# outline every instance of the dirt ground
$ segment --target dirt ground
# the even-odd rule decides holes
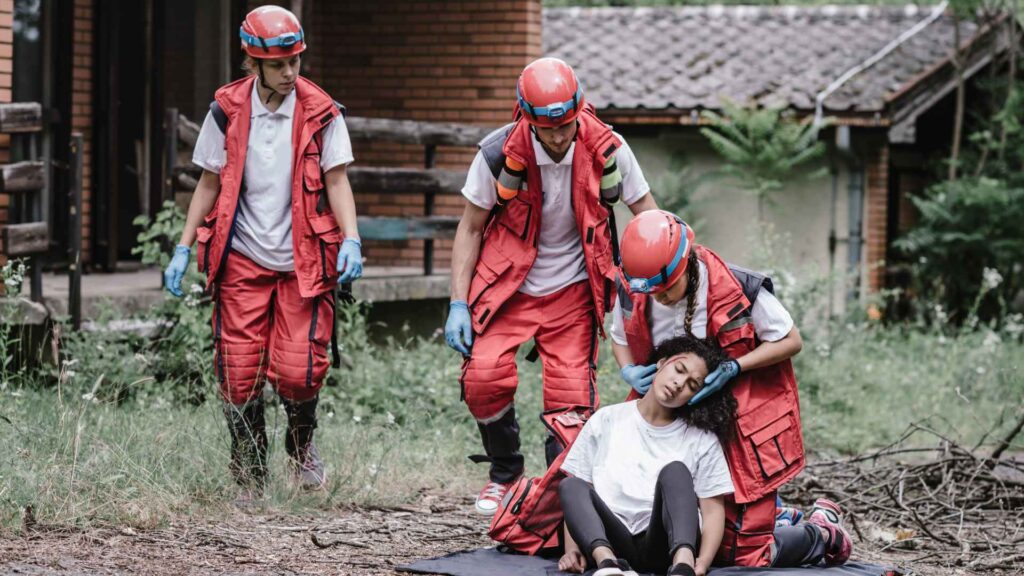
[[[316,516],[238,510],[217,517],[184,519],[162,529],[143,531],[117,527],[71,530],[41,526],[22,536],[0,539],[0,574],[39,575],[81,575],[136,574],[159,575],[205,574],[346,574],[395,574],[393,567],[423,558],[433,557],[456,551],[492,545],[485,534],[487,522],[471,512],[472,500],[440,495],[426,495],[414,505],[394,508],[358,508],[342,509]],[[861,545],[855,549],[854,560],[899,565],[912,574],[924,576],[968,575],[973,573],[928,564],[919,551],[874,552]]]

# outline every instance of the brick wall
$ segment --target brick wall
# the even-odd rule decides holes
[[[387,0],[376,2],[307,0],[313,19],[306,23],[311,48],[304,63],[307,75],[348,108],[349,115],[477,124],[498,126],[510,120],[515,94],[515,81],[524,66],[541,55],[541,4],[539,0],[481,1],[471,0],[438,2]],[[355,141],[354,146],[357,165],[423,167],[424,147],[380,142]],[[424,209],[422,196],[356,190],[357,210],[364,215],[422,215]],[[364,252],[374,265],[386,264],[419,266],[422,262],[422,241],[367,243]],[[440,148],[437,152],[437,167],[467,170],[475,149]],[[434,213],[458,215],[463,211],[462,196],[437,197]],[[435,263],[440,269],[449,266],[451,241],[435,242]]]
[[[13,34],[12,30],[13,20],[13,0],[0,0],[0,103],[10,103],[12,98],[11,79],[13,64]],[[0,227],[7,223],[10,203],[10,194],[0,194]],[[10,162],[10,153],[9,149],[10,137],[4,134],[0,134],[0,163]],[[5,263],[6,259],[0,250],[0,264]],[[2,239],[0,239],[0,248],[2,248]]]
[[[73,32],[72,109],[72,131],[83,133],[83,167],[82,256],[83,262],[91,262],[91,236],[90,231],[92,223],[92,156],[93,142],[92,138],[93,104],[93,54],[94,0],[74,0]]]
[[[889,154],[889,144],[881,143],[866,156],[866,197],[864,230],[865,246],[864,261],[867,267],[866,286],[868,293],[874,293],[884,287],[885,270],[884,265],[888,240],[887,235],[888,214]]]

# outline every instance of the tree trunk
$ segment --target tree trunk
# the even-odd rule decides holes
[[[961,42],[960,30],[961,18],[955,9],[953,13],[954,33],[954,46],[951,60],[955,70],[956,92],[956,99],[952,143],[949,161],[948,179],[953,182],[957,179],[959,157],[962,135],[965,101],[965,91],[963,74],[964,58],[960,48]]]

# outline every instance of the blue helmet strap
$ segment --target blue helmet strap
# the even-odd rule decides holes
[[[535,107],[528,102],[521,94],[517,84],[517,97],[520,107],[532,116],[535,121],[540,116],[544,116],[553,120],[557,120],[567,115],[569,112],[577,109],[579,100],[581,96],[581,91],[578,86],[571,99],[564,102],[555,103],[542,107]]]
[[[249,34],[242,28],[240,28],[240,38],[248,44],[261,46],[265,52],[269,52],[269,48],[279,46],[288,47],[304,41],[304,32],[301,26],[297,33],[291,32],[285,33],[273,38],[267,39]]]

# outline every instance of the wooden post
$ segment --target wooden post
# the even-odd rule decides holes
[[[165,131],[163,179],[162,195],[161,193],[162,202],[169,200],[174,200],[174,180],[176,176],[174,171],[177,163],[177,156],[179,121],[179,116],[177,108],[167,108],[165,115]]]
[[[31,266],[30,295],[32,301],[41,303],[43,299],[42,284],[42,255],[36,254],[29,257],[29,265]],[[22,222],[39,222],[43,214],[42,201],[42,190],[36,190],[27,206],[29,211],[28,218]],[[37,132],[30,132],[27,139],[28,155],[33,161],[37,160]],[[49,234],[46,233],[46,245],[43,250],[44,255],[49,247]],[[32,105],[34,116],[34,108],[39,105],[34,103]]]
[[[81,221],[82,205],[83,137],[80,132],[74,132],[72,136],[70,146],[71,167],[69,193],[70,197],[69,208],[69,291],[68,310],[72,320],[73,330],[79,330],[81,323],[81,247],[82,241]]]
[[[424,243],[423,263],[424,275],[428,276],[433,274],[434,254],[434,243],[433,239],[426,239]],[[434,168],[436,161],[436,145],[432,144],[428,144],[425,148],[425,168],[430,169]],[[424,194],[424,216],[432,216],[434,211],[435,194],[431,191]]]

